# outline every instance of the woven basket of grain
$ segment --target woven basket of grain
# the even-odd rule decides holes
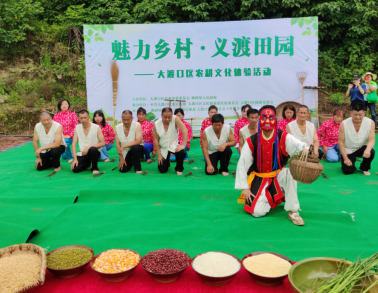
[[[296,157],[292,157],[289,162],[289,168],[294,180],[298,181],[298,182],[306,184],[310,184],[316,180],[320,176],[323,171],[323,166],[318,158],[310,156],[309,157],[308,152],[305,156],[302,151],[300,156]]]
[[[26,264],[21,266],[17,271],[13,270],[10,275],[5,275],[10,273],[2,269],[0,271],[0,287],[3,287],[4,291],[1,292],[14,293],[28,292],[33,289],[43,284],[45,280],[46,266],[47,265],[46,256],[45,252],[42,247],[36,245],[30,244],[19,244],[0,249],[0,260],[9,262],[14,265],[16,257],[20,263],[20,256],[32,257],[39,262],[35,264],[36,269],[34,274],[29,276],[30,271],[26,272],[22,275],[22,270],[29,270],[27,268],[30,264],[26,258],[25,260]],[[13,284],[11,287],[6,288],[6,282]],[[23,279],[21,281],[21,275]]]

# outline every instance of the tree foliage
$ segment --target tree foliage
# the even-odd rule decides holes
[[[310,0],[157,0],[6,0],[0,3],[0,59],[15,60],[20,57],[33,57],[38,56],[43,59],[59,42],[66,46],[68,42],[68,28],[75,27],[82,31],[82,24],[154,23],[200,22],[279,18],[292,17],[298,18],[298,25],[304,17],[319,16],[318,28],[319,36],[319,76],[321,83],[333,88],[345,86],[353,72],[375,71],[378,58],[377,49],[377,23],[378,2],[369,0],[336,0],[332,1]],[[59,57],[55,57],[54,62],[58,62]]]

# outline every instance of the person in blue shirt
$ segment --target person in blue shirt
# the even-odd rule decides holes
[[[349,84],[348,87],[348,89],[346,93],[346,97],[348,97],[350,94],[351,98],[350,101],[352,102],[359,101],[363,103],[365,103],[364,94],[366,94],[366,85],[361,83],[361,76],[359,73],[355,73],[354,75],[353,73],[353,84]]]

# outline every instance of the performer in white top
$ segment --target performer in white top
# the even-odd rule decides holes
[[[344,174],[352,174],[356,170],[355,163],[357,157],[362,157],[363,161],[360,165],[360,169],[364,175],[370,175],[371,163],[375,155],[374,147],[375,143],[374,121],[365,117],[366,111],[362,102],[353,102],[351,106],[350,117],[341,123],[339,133],[338,144],[341,155],[341,167]]]
[[[290,122],[287,126],[287,132],[291,134],[302,142],[306,143],[307,147],[314,146],[313,154],[321,160],[323,153],[319,148],[319,142],[316,130],[315,125],[307,120],[307,119],[310,114],[308,107],[305,105],[300,105],[297,109],[297,120]]]
[[[40,171],[54,167],[54,171],[61,171],[60,162],[60,158],[61,154],[65,152],[66,144],[63,137],[63,127],[57,122],[53,121],[51,115],[45,111],[40,114],[40,122],[36,124],[34,131],[33,144],[34,149],[36,158],[35,166],[38,171]]]
[[[247,119],[249,120],[249,124],[245,125],[244,127],[240,129],[239,134],[239,146],[238,150],[240,154],[246,139],[256,133],[257,133],[259,115],[257,109],[255,109],[249,108],[247,112]]]
[[[100,127],[97,125],[90,122],[89,112],[85,110],[81,110],[78,115],[79,115],[78,119],[80,123],[76,127],[74,132],[74,136],[72,144],[73,160],[71,166],[71,170],[76,173],[89,169],[92,163],[91,170],[93,174],[99,173],[98,165],[97,163],[99,158],[101,154],[101,149],[105,144],[104,138]],[[79,152],[76,153],[76,146],[79,142]]]
[[[153,128],[154,146],[156,151],[158,155],[158,168],[161,173],[166,173],[170,165],[170,155],[175,153],[176,161],[176,165],[175,170],[178,175],[182,175],[184,170],[183,163],[185,155],[183,150],[187,144],[188,136],[188,131],[186,127],[179,117],[176,117],[173,113],[172,109],[168,107],[162,108],[161,118],[155,122]],[[178,143],[178,129],[182,131],[183,137],[183,142],[180,146]]]
[[[267,214],[270,210],[275,208],[281,203],[285,201],[285,210],[289,212],[288,218],[296,225],[304,225],[304,221],[299,215],[298,211],[300,208],[297,191],[297,183],[293,178],[290,172],[289,168],[283,168],[286,164],[289,157],[302,151],[307,153],[306,144],[302,142],[286,132],[279,130],[277,126],[276,111],[275,107],[268,105],[264,105],[259,111],[260,115],[258,132],[247,139],[243,147],[237,168],[235,188],[243,191],[237,203],[244,204],[244,210],[256,217],[261,217]],[[247,174],[252,165],[252,171],[247,179]]]
[[[140,123],[133,121],[132,111],[128,110],[122,111],[122,124],[118,124],[116,127],[116,141],[117,151],[120,159],[119,166],[119,171],[123,173],[128,172],[133,166],[136,173],[142,173],[141,165],[140,160],[144,150],[143,147],[143,139],[142,141],[143,134],[142,127]]]
[[[202,149],[204,157],[206,162],[205,167],[205,173],[208,175],[214,175],[219,172],[224,176],[228,176],[228,167],[232,153],[231,147],[236,145],[236,140],[233,134],[230,126],[224,124],[224,118],[222,114],[214,114],[211,119],[212,123],[212,126],[206,128],[203,133],[202,140]],[[219,171],[217,166],[220,159],[220,166]]]

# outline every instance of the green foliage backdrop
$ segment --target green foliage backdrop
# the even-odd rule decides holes
[[[0,5],[0,111],[4,100],[7,104],[27,105],[31,103],[37,105],[54,101],[61,96],[69,96],[74,99],[82,98],[81,104],[85,104],[85,72],[83,42],[102,42],[101,33],[114,28],[108,24],[131,23],[157,23],[190,22],[224,21],[294,17],[291,25],[297,25],[303,29],[303,35],[319,35],[319,83],[328,86],[331,91],[337,90],[344,91],[353,72],[376,71],[378,58],[377,48],[378,28],[377,14],[378,10],[378,2],[369,0],[337,0],[331,1],[311,0],[156,0],[1,0]],[[93,25],[91,35],[82,36],[83,23]],[[316,24],[310,16],[318,16],[319,20]],[[46,91],[50,84],[52,90]],[[18,83],[21,78],[24,82]]]

